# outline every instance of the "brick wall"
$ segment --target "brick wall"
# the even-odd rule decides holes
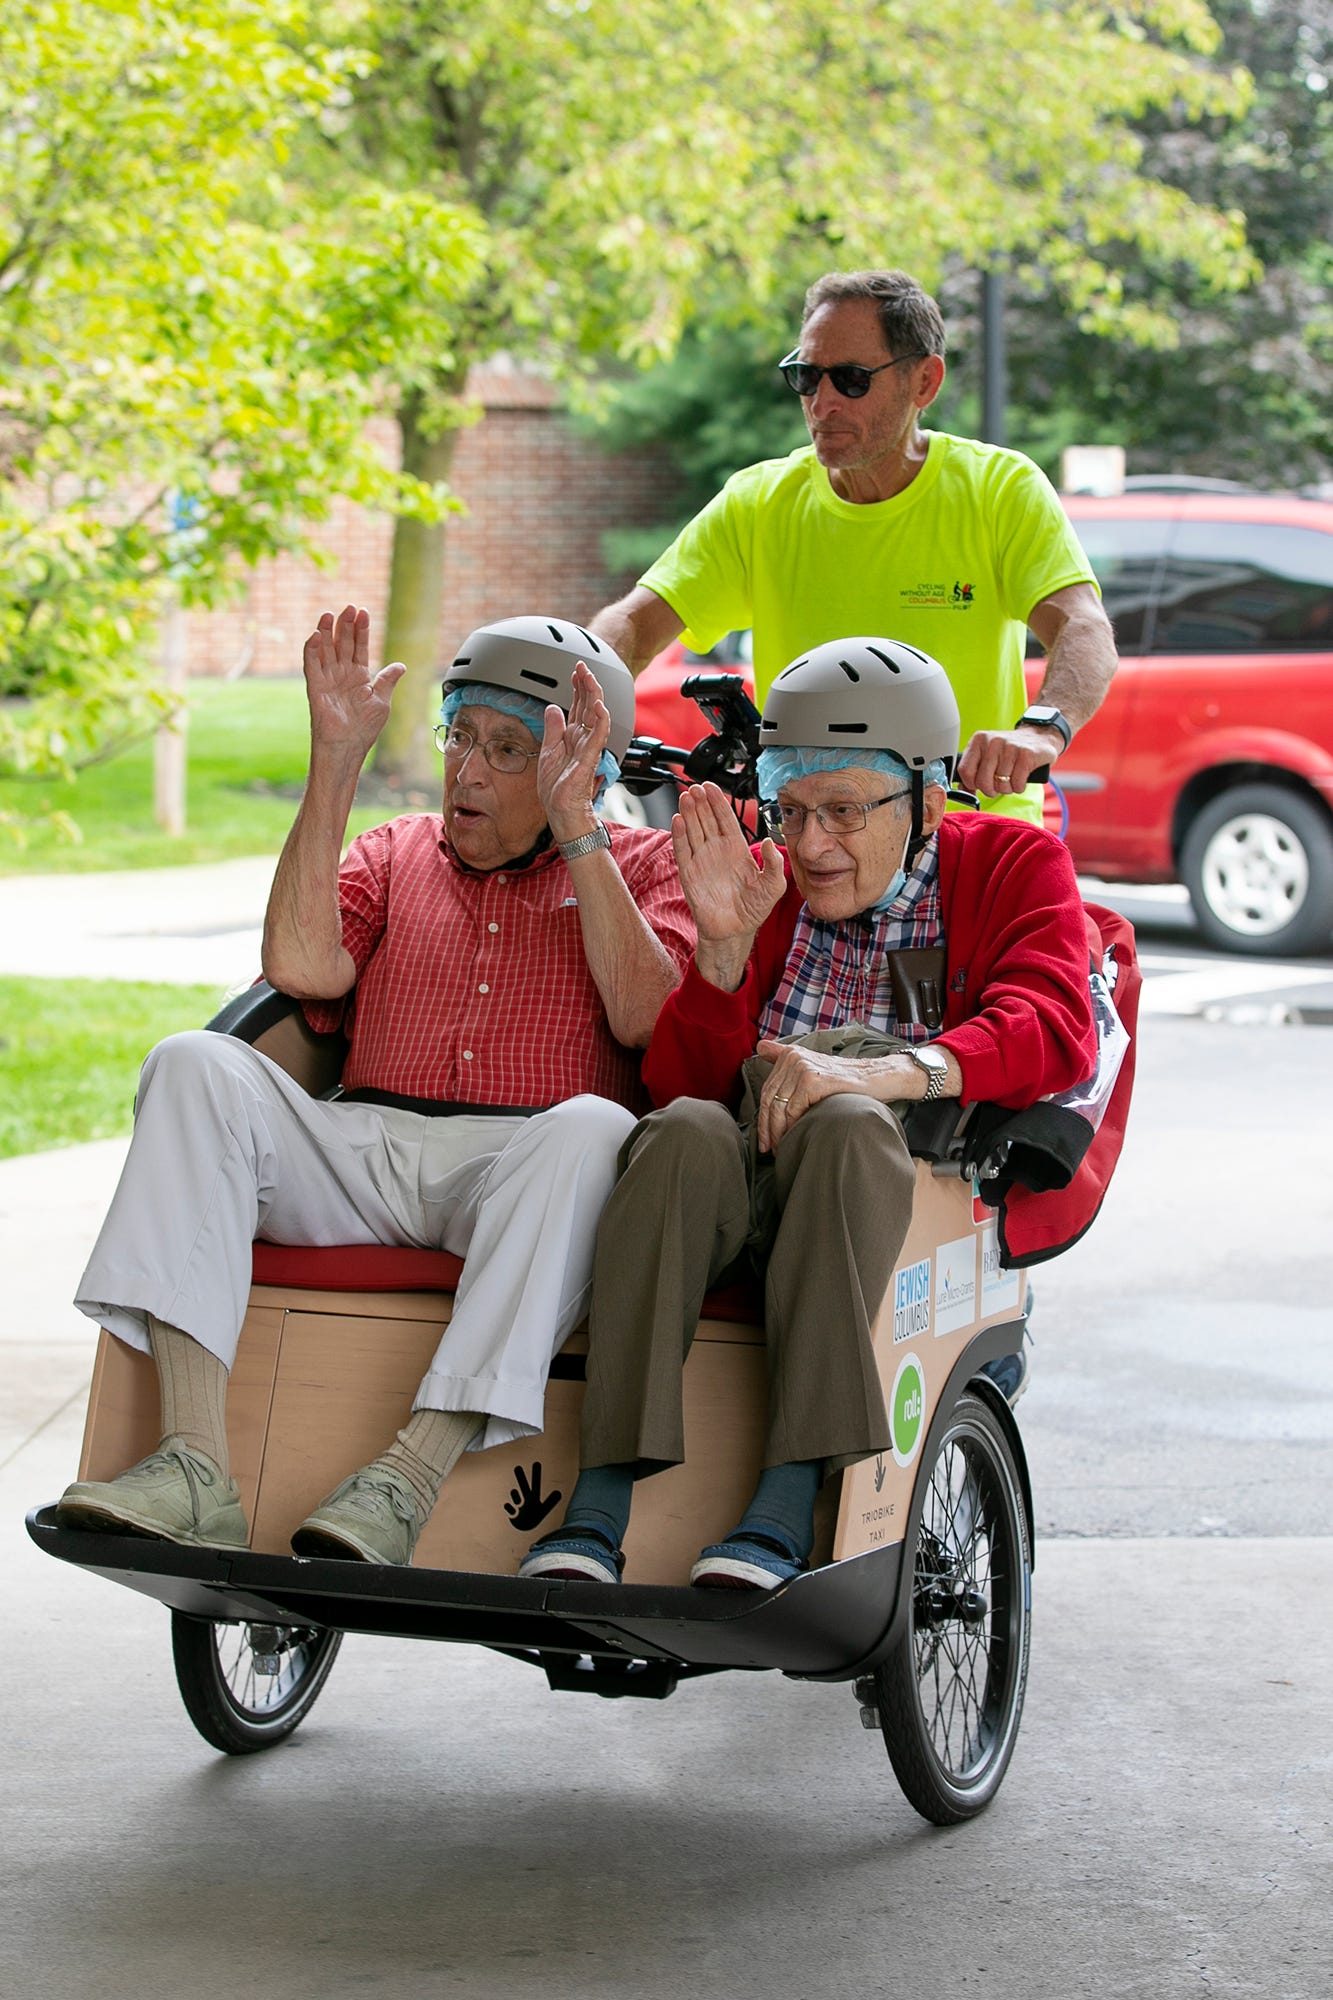
[[[554,384],[501,367],[474,376],[468,388],[486,409],[482,421],[459,434],[450,485],[469,511],[450,518],[447,531],[446,589],[437,665],[451,656],[461,639],[480,622],[524,612],[546,612],[585,620],[634,581],[633,575],[609,574],[599,544],[606,528],[651,524],[671,517],[675,480],[661,451],[608,455],[576,433],[560,409]],[[226,609],[191,614],[187,622],[187,661],[192,675],[290,674],[299,670],[301,644],[323,610],[354,601],[371,610],[373,635],[382,635],[386,613],[393,521],[340,500],[317,536],[332,561],[327,569],[286,556],[260,565],[247,579],[244,595]],[[386,456],[397,457],[397,426],[384,421],[372,433]]]

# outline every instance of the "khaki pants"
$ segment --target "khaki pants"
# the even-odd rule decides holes
[[[78,1308],[129,1345],[148,1350],[147,1314],[181,1329],[231,1367],[249,1294],[253,1237],[289,1244],[385,1243],[447,1249],[465,1260],[450,1319],[414,1406],[487,1413],[489,1421],[472,1449],[513,1441],[541,1430],[549,1361],[587,1309],[595,1228],[635,1121],[626,1107],[587,1094],[529,1118],[482,1115],[434,1118],[368,1103],[317,1101],[259,1051],[224,1035],[198,1030],[169,1038],[149,1054],[140,1081],[133,1138],[120,1183],[76,1297]]]
[[[890,1434],[870,1334],[910,1223],[915,1174],[901,1124],[893,1109],[858,1094],[823,1099],[788,1131],[773,1158],[756,1162],[751,1131],[718,1103],[681,1099],[644,1119],[625,1145],[621,1178],[604,1212],[597,1239],[581,1455],[584,1466],[635,1463],[641,1475],[680,1462],[685,1456],[681,1377],[706,1289],[725,1277],[741,1275],[747,1255],[763,1273],[769,1393],[764,1465],[823,1459],[828,1471],[888,1447]],[[771,1174],[771,1200],[752,1202],[755,1181]]]

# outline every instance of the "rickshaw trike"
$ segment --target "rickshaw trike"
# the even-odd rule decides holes
[[[461,1459],[406,1569],[293,1555],[289,1536],[331,1488],[393,1435],[449,1316],[460,1264],[445,1252],[372,1246],[310,1249],[255,1243],[252,1292],[226,1404],[231,1465],[252,1531],[240,1552],[60,1528],[49,1504],[28,1515],[29,1534],[47,1553],[155,1598],[169,1608],[177,1683],[192,1722],[211,1745],[233,1755],[270,1747],[291,1733],[314,1705],[347,1631],[480,1645],[539,1668],[553,1690],[661,1700],[687,1679],[732,1668],[851,1686],[865,1728],[880,1731],[907,1800],[937,1825],[969,1819],[995,1797],[1015,1747],[1028,1677],[1034,1516],[1024,1449],[1008,1398],[1027,1335],[1028,1276],[1007,1262],[1002,1213],[976,1191],[998,1186],[996,1124],[985,1106],[913,1105],[906,1126],[917,1169],[913,1221],[873,1329],[892,1446],[824,1483],[810,1570],[771,1592],[692,1589],[690,1565],[742,1512],[760,1469],[766,1385],[760,1292],[741,1285],[707,1295],[685,1371],[686,1463],[641,1483],[627,1540],[624,1583],[520,1578],[517,1566],[576,1480],[587,1334],[577,1330],[552,1361],[542,1434]],[[152,1361],[101,1333],[78,1477],[108,1479],[156,1447],[159,1399]],[[342,1038],[314,1035],[296,1004],[258,983],[209,1024],[247,1039],[318,1094],[336,1086]],[[999,1153],[1023,1151],[1010,1114]]]

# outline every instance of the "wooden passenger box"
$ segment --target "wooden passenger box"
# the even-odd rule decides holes
[[[301,1284],[255,1284],[229,1389],[227,1411],[232,1465],[257,1551],[285,1553],[293,1530],[341,1479],[385,1448],[403,1422],[452,1308],[449,1290],[317,1290],[303,1271]],[[893,1448],[828,1481],[821,1495],[816,1563],[900,1540],[929,1418],[958,1356],[981,1327],[1019,1318],[1022,1276],[998,1267],[993,1213],[974,1200],[970,1184],[918,1164],[913,1224],[875,1328],[875,1346],[894,1435]],[[722,1297],[708,1301],[685,1372],[686,1464],[640,1483],[626,1545],[628,1580],[683,1583],[701,1547],[734,1527],[758,1477],[764,1425],[766,1373],[762,1329]],[[559,1355],[547,1390],[545,1431],[539,1436],[463,1456],[416,1548],[416,1567],[513,1574],[531,1541],[557,1524],[576,1475],[585,1334],[578,1332]],[[92,1389],[79,1477],[107,1479],[152,1450],[158,1439],[158,1393],[152,1360],[102,1332]],[[347,1252],[281,1251],[259,1244],[256,1263],[304,1259],[311,1274]],[[385,1250],[381,1258],[432,1256]],[[534,1522],[540,1500],[557,1503]],[[458,1266],[439,1252],[441,1274]]]

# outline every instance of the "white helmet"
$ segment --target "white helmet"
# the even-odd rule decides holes
[[[861,637],[828,642],[812,649],[777,675],[765,700],[759,735],[760,748],[876,749],[892,752],[916,774],[939,758],[951,775],[959,748],[960,718],[957,702],[945,671],[935,659],[900,641]]]
[[[635,697],[633,676],[607,643],[568,621],[531,615],[511,618],[477,628],[468,636],[444,677],[444,694],[459,682],[475,682],[511,690],[569,710],[573,696],[573,669],[584,660],[599,681],[610,718],[609,752],[619,763],[623,758],[635,728]]]

